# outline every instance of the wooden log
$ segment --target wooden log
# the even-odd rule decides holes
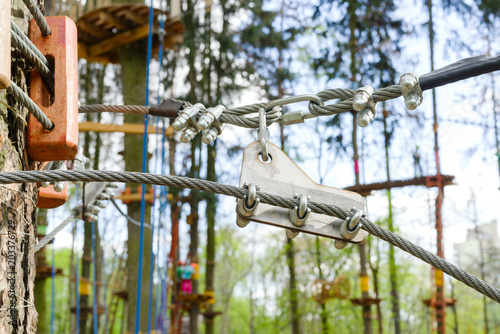
[[[10,0],[0,0],[0,89],[4,89],[10,86],[11,70],[11,32],[10,28],[11,16],[11,5]]]

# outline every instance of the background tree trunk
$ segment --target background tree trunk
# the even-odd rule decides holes
[[[0,223],[0,252],[5,255],[0,258],[0,333],[36,333],[38,314],[34,306],[34,282],[36,274],[34,256],[34,245],[36,241],[36,211],[37,189],[34,184],[13,184],[0,187],[0,204],[1,208]],[[0,172],[36,169],[37,164],[29,159],[25,149],[26,143],[25,139],[27,110],[3,90],[0,93]],[[24,60],[18,53],[14,51],[12,61],[12,79],[22,90],[27,90],[26,75],[30,69]],[[12,15],[17,25],[26,33],[28,29],[29,16],[27,8],[22,1],[12,0]]]

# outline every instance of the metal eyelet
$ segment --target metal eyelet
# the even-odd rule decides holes
[[[260,189],[260,187],[253,184],[244,184],[243,188],[248,189],[248,194],[244,195],[243,199],[239,199],[237,203],[237,209],[238,213],[246,217],[252,216],[260,202],[260,198],[257,197],[257,193]]]

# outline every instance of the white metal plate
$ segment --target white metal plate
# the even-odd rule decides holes
[[[248,145],[244,152],[240,182],[240,187],[251,183],[260,187],[260,191],[291,198],[296,194],[304,194],[310,196],[310,201],[335,205],[346,210],[353,208],[364,210],[364,200],[362,196],[356,193],[326,186],[317,184],[312,180],[282,151],[275,144],[267,143],[271,162],[263,163],[259,158],[261,149],[260,142],[255,142]],[[294,226],[289,219],[289,210],[282,208],[260,203],[252,216],[246,217],[237,212],[237,225],[243,227],[250,221],[262,223],[315,235],[336,239],[345,240],[341,235],[339,228],[342,220],[329,216],[314,213],[310,213],[306,223],[301,227]],[[360,230],[357,236],[349,242],[359,243],[364,239],[366,232]]]

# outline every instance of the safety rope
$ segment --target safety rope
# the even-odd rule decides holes
[[[210,192],[242,199],[248,193],[247,189],[205,180],[176,176],[133,172],[107,171],[95,171],[85,170],[75,171],[49,170],[42,171],[6,172],[0,173],[0,184],[21,183],[31,183],[45,181],[63,181],[112,182],[152,184]],[[361,218],[362,229],[418,258],[451,276],[500,304],[500,290],[417,245],[365,219]],[[334,205],[309,201],[308,206],[312,212],[336,217],[341,219],[345,219],[350,216],[350,212]],[[299,200],[262,192],[257,192],[257,196],[262,203],[284,208],[291,209],[298,205]]]
[[[54,128],[54,124],[50,120],[25,92],[18,87],[12,80],[10,85],[7,89],[8,93],[12,94],[12,96],[32,113],[35,118],[40,122],[44,129],[48,130],[52,130]]]
[[[43,14],[36,4],[33,0],[23,0],[24,3],[29,10],[35,21],[39,27],[41,32],[44,37],[49,36],[51,33],[50,27],[49,27],[47,22],[45,19]]]
[[[49,89],[50,94],[54,95],[54,76],[49,69],[50,65],[47,59],[25,35],[15,23],[11,20],[11,36],[12,46],[18,49],[21,53],[39,72],[44,81],[47,85]]]
[[[46,235],[35,245],[34,250],[35,254],[37,252],[44,247],[53,240],[56,235],[67,226],[70,222],[74,221],[75,217],[74,213],[68,217],[52,231],[48,234]]]

